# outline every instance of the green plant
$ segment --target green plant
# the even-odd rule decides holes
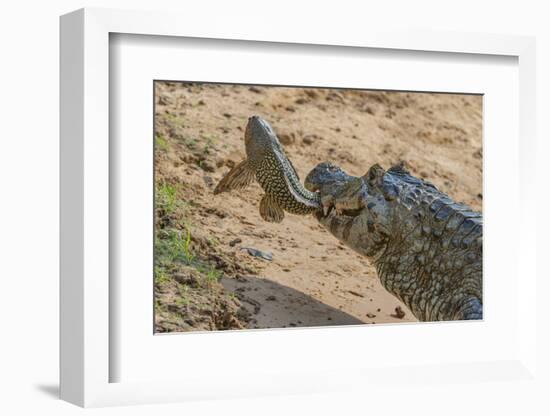
[[[157,134],[155,138],[155,142],[157,147],[157,149],[164,151],[168,150],[169,145],[167,140],[162,134],[158,133]]]
[[[185,128],[185,123],[184,125],[183,119],[174,114],[170,113],[165,113],[164,118],[172,125],[176,127],[183,128]]]
[[[189,290],[187,286],[181,286],[179,292],[180,297],[175,300],[175,304],[179,306],[187,306],[190,304],[190,300],[188,294],[188,290]]]
[[[170,214],[174,212],[178,206],[177,191],[176,187],[170,184],[163,183],[157,186],[156,196],[157,196],[156,200],[157,208],[164,210],[165,214]]]
[[[169,276],[168,275],[163,268],[159,266],[155,266],[154,271],[154,275],[155,283],[159,285],[163,285],[169,282],[170,280]]]
[[[212,136],[207,135],[203,134],[199,137],[208,144],[214,144],[218,139],[218,137],[214,135]]]
[[[176,305],[181,306],[188,306],[189,304],[190,303],[188,298],[183,298],[177,298],[175,302]]]
[[[215,236],[209,236],[208,235],[207,240],[210,246],[215,247],[216,247],[220,245],[220,240]]]
[[[190,248],[191,238],[191,232],[188,227],[186,227],[187,235],[183,244],[183,250],[185,258],[187,263],[192,263],[195,257],[194,256],[191,252]]]
[[[185,139],[185,144],[188,148],[192,149],[196,149],[198,141],[194,138],[187,138],[189,139]]]
[[[191,266],[194,261],[195,257],[190,248],[191,242],[191,233],[188,228],[186,235],[182,237],[181,232],[171,229],[158,234],[155,243],[155,253],[157,257],[157,264],[161,266],[167,266],[172,265],[173,262],[180,261]]]
[[[218,283],[222,275],[222,273],[218,270],[213,267],[211,267],[206,276],[209,283]]]
[[[157,237],[155,241],[155,282],[159,284],[169,281],[169,276],[165,270],[177,269],[177,261],[195,269],[201,274],[205,282],[210,285],[219,282],[223,274],[221,270],[216,269],[214,265],[207,263],[196,257],[191,248],[192,238],[191,228],[187,227],[184,231],[180,231],[173,229],[167,229],[157,233]]]

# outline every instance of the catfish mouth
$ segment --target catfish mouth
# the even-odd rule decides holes
[[[245,130],[245,146],[253,148],[258,147],[265,146],[278,141],[277,137],[272,127],[266,120],[259,116],[255,115],[249,117]]]
[[[250,117],[249,116],[246,128],[246,132],[250,133],[253,131],[258,132],[262,132],[266,134],[275,135],[274,131],[269,123],[261,117],[256,115],[254,115]]]
[[[262,123],[264,119],[261,119],[261,117],[255,115],[250,117],[249,116],[248,121],[245,130],[245,140],[248,142],[253,136],[253,132],[265,130],[264,124]]]

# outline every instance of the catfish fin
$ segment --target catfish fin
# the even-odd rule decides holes
[[[260,205],[260,215],[265,221],[279,223],[283,220],[284,216],[284,211],[279,205],[273,197],[266,193],[261,200]]]
[[[255,171],[249,164],[247,158],[232,168],[222,179],[218,184],[214,190],[214,194],[218,194],[224,192],[237,189],[242,189],[248,186],[254,179]]]

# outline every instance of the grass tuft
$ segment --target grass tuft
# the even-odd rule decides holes
[[[163,210],[167,214],[171,214],[175,212],[177,208],[181,206],[181,205],[177,197],[177,188],[173,185],[164,183],[157,186],[156,193],[156,202],[157,208]]]
[[[157,149],[164,151],[167,151],[169,147],[167,139],[161,134],[157,134],[155,138],[155,142]]]
[[[218,283],[222,275],[221,271],[216,269],[212,266],[210,266],[206,272],[206,281],[210,284]]]
[[[156,240],[155,246],[157,259],[160,265],[169,265],[174,262],[181,262],[188,265],[192,265],[195,259],[195,257],[190,248],[191,244],[191,233],[188,228],[185,236],[180,235],[183,233],[173,229],[163,231]]]
[[[166,284],[169,283],[170,279],[164,268],[155,265],[154,272],[155,283],[161,286]]]

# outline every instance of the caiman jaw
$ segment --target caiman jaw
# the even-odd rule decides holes
[[[351,177],[344,172],[341,168],[329,162],[322,162],[317,165],[307,176],[304,183],[306,189],[312,192],[321,191],[324,187],[347,182]]]
[[[337,214],[342,216],[343,212],[335,205],[333,196],[334,190],[344,185],[353,178],[347,174],[339,167],[329,162],[322,162],[309,172],[305,180],[305,188],[310,191],[319,193],[322,210],[322,217],[326,217],[330,214],[332,210],[336,208]],[[317,216],[320,217],[320,211]]]

